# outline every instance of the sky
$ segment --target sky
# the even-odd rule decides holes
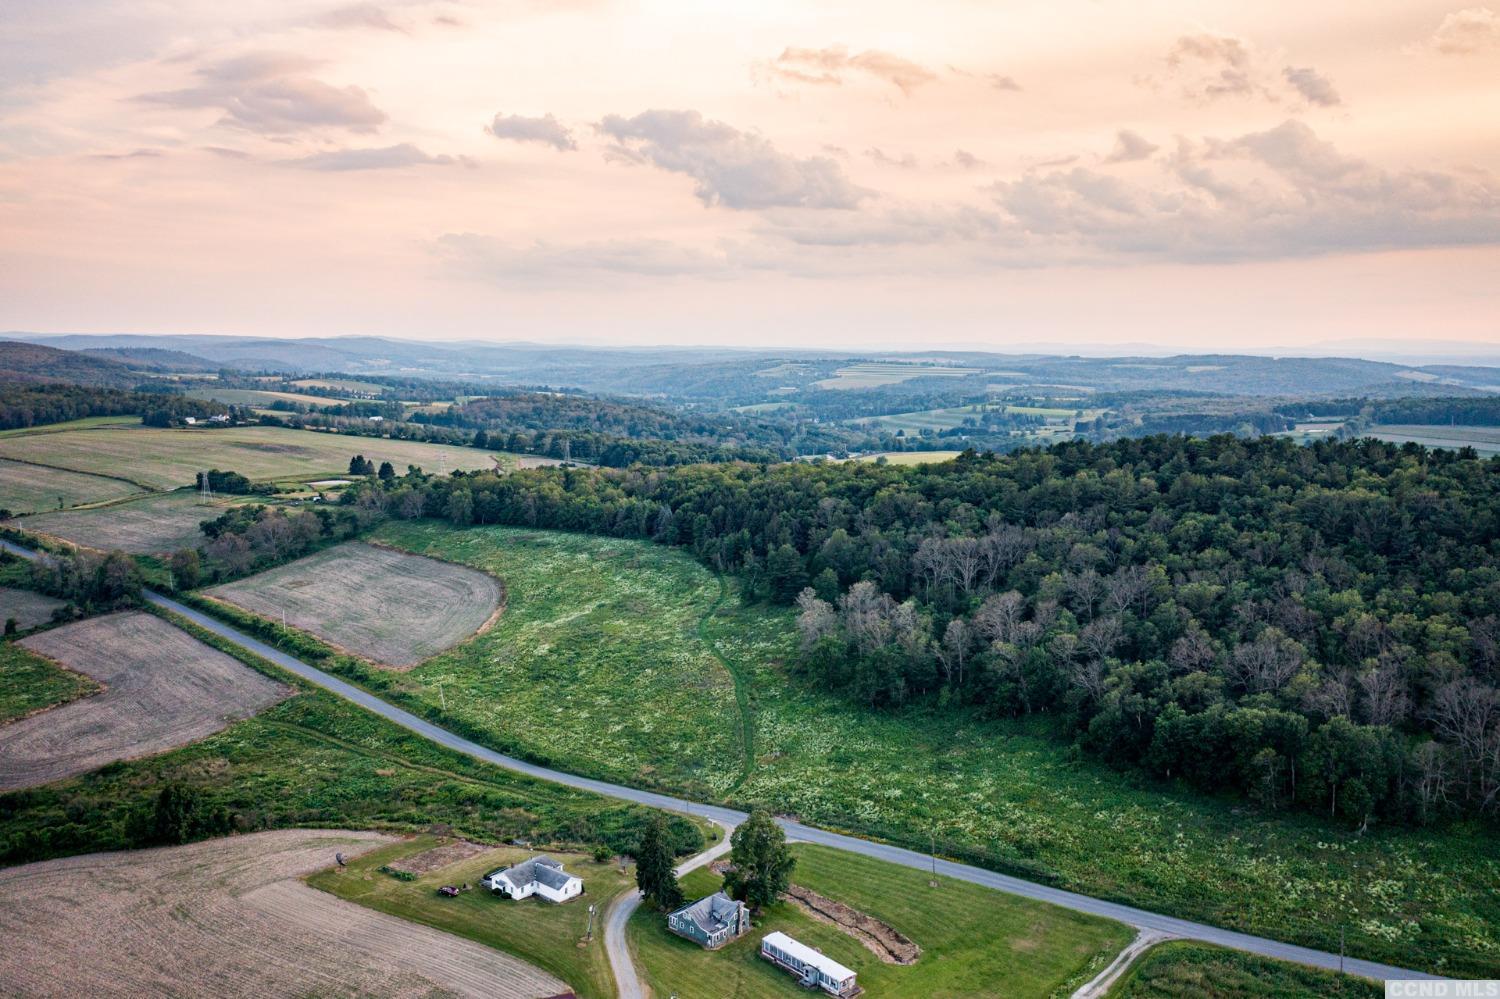
[[[276,0],[13,0],[0,6],[0,329],[45,332],[219,333],[275,336],[365,334],[440,339],[873,348],[1155,345],[1197,350],[1293,347],[1348,340],[1500,342],[1500,7],[1408,0],[1217,2],[1050,0],[533,2],[295,3]]]

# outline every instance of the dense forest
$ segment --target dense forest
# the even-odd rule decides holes
[[[57,384],[0,383],[0,430],[27,428],[89,417],[123,415],[142,415],[146,422],[156,425],[169,425],[188,416],[203,418],[229,411],[221,404],[155,391],[128,391],[116,389]]]
[[[799,606],[800,673],[877,711],[926,699],[970,705],[998,715],[1049,714],[1091,755],[1210,790],[1233,789],[1269,808],[1304,807],[1360,825],[1373,820],[1427,821],[1455,812],[1494,814],[1500,806],[1500,462],[1366,440],[1297,446],[1284,439],[1162,437],[965,457],[930,466],[728,464],[610,470],[572,468],[373,479],[344,497],[360,518],[440,516],[459,524],[504,523],[646,538],[685,547],[716,568],[739,573],[751,594]]]

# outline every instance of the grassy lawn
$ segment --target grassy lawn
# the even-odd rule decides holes
[[[785,672],[796,642],[790,610],[746,605],[732,594],[717,605],[714,576],[684,554],[639,542],[502,528],[456,529],[425,523],[392,525],[377,536],[389,544],[482,567],[507,581],[509,606],[498,627],[404,675],[398,694],[433,716],[455,719],[469,736],[588,774],[742,803],[763,803],[804,820],[925,848],[935,833],[940,852],[1071,889],[1189,918],[1336,951],[1342,927],[1350,954],[1421,969],[1500,974],[1500,835],[1479,825],[1413,831],[1376,827],[1362,836],[1307,815],[1264,813],[1242,802],[1182,792],[1078,758],[1040,722],[997,721],[948,707],[872,713],[811,689]],[[740,752],[742,719],[750,719],[753,765],[747,773]]]
[[[823,847],[797,844],[794,882],[881,919],[919,944],[923,954],[909,967],[884,963],[861,942],[785,903],[765,911],[750,933],[716,952],[709,952],[668,932],[662,915],[641,907],[628,925],[629,941],[656,996],[678,995],[682,999],[806,995],[791,976],[758,957],[759,942],[767,933],[779,930],[827,954],[858,973],[859,983],[870,996],[919,998],[997,995],[997,982],[1007,997],[1042,997],[1066,993],[1101,970],[1132,937],[1127,927],[941,877],[934,889],[927,874]],[[683,880],[688,897],[697,898],[718,889],[720,877],[701,869]]]
[[[423,836],[374,851],[350,862],[348,867],[320,872],[307,879],[310,885],[376,910],[462,936],[511,953],[563,979],[583,998],[614,996],[615,989],[602,938],[602,914],[611,899],[634,884],[634,872],[621,874],[617,865],[594,863],[582,854],[550,853],[585,882],[585,895],[559,906],[537,898],[514,901],[501,899],[479,886],[479,879],[491,871],[535,855],[532,851],[510,848],[492,850],[404,882],[379,871],[378,867],[437,845],[436,837]],[[439,896],[437,887],[468,882],[474,889],[455,898]],[[585,945],[591,903],[596,906],[593,940]]]
[[[0,458],[0,508],[17,515],[33,512],[57,510],[80,505],[121,499],[144,491],[142,487],[119,478],[74,472]],[[67,435],[36,434],[31,436],[12,438],[0,442],[6,444],[42,442]]]
[[[0,643],[0,724],[19,718],[40,710],[70,701],[98,690],[100,686],[88,677],[62,668],[42,657],[10,642]]]
[[[1207,995],[1231,999],[1325,999],[1331,997],[1374,999],[1385,994],[1382,985],[1358,978],[1187,941],[1173,941],[1158,945],[1144,954],[1110,992],[1110,999],[1194,999]]]

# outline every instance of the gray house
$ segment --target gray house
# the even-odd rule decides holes
[[[748,907],[742,902],[734,900],[721,891],[677,909],[668,916],[668,926],[671,931],[693,941],[706,949],[716,949],[737,938],[750,929],[750,917]]]

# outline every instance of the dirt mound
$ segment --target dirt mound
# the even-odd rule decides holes
[[[903,965],[913,964],[921,954],[920,947],[904,935],[887,924],[859,910],[827,898],[802,886],[791,884],[784,897],[816,920],[830,924],[858,940],[885,963]]]
[[[394,870],[406,872],[416,875],[422,875],[461,861],[491,849],[492,847],[459,839],[392,862],[388,865]]]

